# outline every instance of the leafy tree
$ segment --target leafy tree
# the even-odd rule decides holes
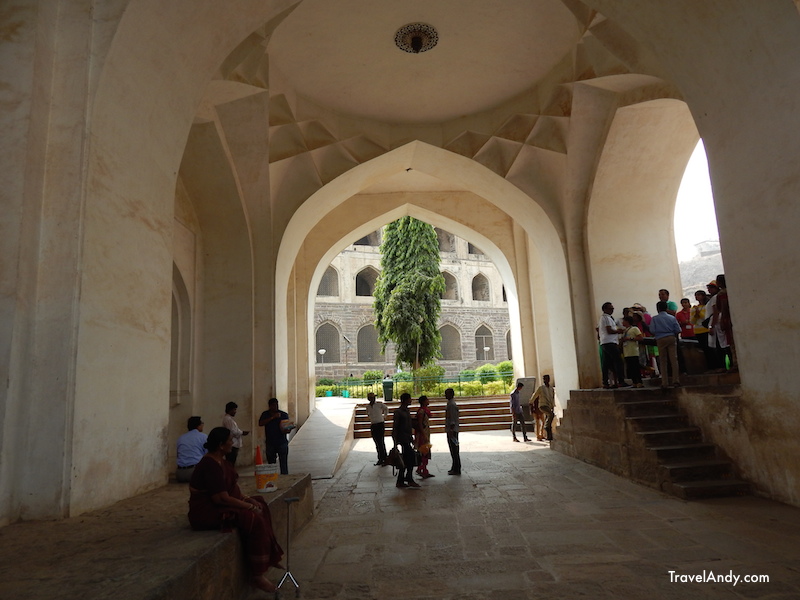
[[[376,283],[374,294],[375,324],[384,354],[389,342],[395,342],[397,355],[396,364],[399,368],[404,364],[410,365],[414,371],[433,362],[441,356],[440,350],[441,336],[437,327],[441,306],[441,296],[445,289],[444,279],[439,270],[440,259],[437,236],[432,226],[408,216],[392,222],[386,227],[381,248],[381,273]]]

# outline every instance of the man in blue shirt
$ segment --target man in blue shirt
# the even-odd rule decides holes
[[[658,314],[652,318],[650,325],[651,334],[655,337],[659,353],[659,368],[661,372],[661,385],[662,389],[669,387],[668,366],[668,360],[672,370],[672,387],[680,387],[677,353],[677,337],[681,330],[676,318],[668,312],[667,302],[661,300],[657,305]]]
[[[188,419],[187,424],[188,432],[179,437],[177,443],[177,465],[176,478],[178,482],[188,482],[192,475],[195,466],[206,453],[204,446],[208,437],[203,431],[204,424],[200,416],[193,416]]]

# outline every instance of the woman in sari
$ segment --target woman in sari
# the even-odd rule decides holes
[[[416,448],[419,453],[421,460],[416,472],[423,478],[435,477],[427,470],[427,465],[431,457],[430,428],[430,419],[432,414],[428,406],[429,402],[427,396],[423,395],[418,399],[420,406],[416,415],[415,442]]]
[[[251,571],[252,585],[266,592],[274,592],[277,587],[264,576],[270,566],[278,566],[283,552],[274,535],[269,508],[262,497],[246,497],[237,485],[238,474],[233,466],[224,458],[231,450],[233,442],[231,431],[223,427],[217,427],[210,432],[205,446],[207,452],[196,466],[190,481],[189,520],[193,529],[198,530],[226,529],[235,526],[239,531]]]

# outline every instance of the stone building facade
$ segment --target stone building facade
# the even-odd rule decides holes
[[[316,377],[340,379],[349,375],[360,376],[367,370],[395,371],[395,356],[391,343],[385,355],[381,353],[375,329],[372,292],[380,267],[380,250],[381,232],[377,231],[358,240],[340,253],[326,270],[318,287],[314,317],[316,348]],[[440,250],[440,269],[445,278],[446,289],[443,295],[439,327],[442,337],[442,358],[437,361],[449,375],[487,363],[495,363],[512,358],[510,324],[505,288],[498,270],[482,251],[468,241],[436,228]]]

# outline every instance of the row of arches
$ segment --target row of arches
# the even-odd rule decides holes
[[[382,352],[376,328],[372,323],[366,324],[358,329],[354,348],[351,340],[345,336],[335,324],[327,322],[320,325],[315,332],[317,364],[349,362],[350,356],[344,354],[354,350],[352,357],[359,363],[385,363],[386,359]],[[443,324],[440,328],[442,361],[459,361],[470,359],[485,361],[512,359],[510,330],[505,332],[505,356],[496,356],[496,346],[493,331],[484,323],[473,332],[474,350],[464,347],[462,340],[464,336],[461,329],[451,324]]]
[[[379,271],[370,265],[357,272],[355,279],[355,295],[359,297],[369,297],[373,295]],[[340,296],[339,274],[335,267],[329,266],[324,273],[317,290],[317,296],[328,297],[336,297]],[[490,302],[492,297],[492,291],[489,279],[483,273],[479,273],[471,279],[471,300],[477,302]],[[459,300],[461,297],[457,278],[451,273],[443,270],[442,274],[445,280],[445,289],[442,295],[442,300]],[[505,303],[507,298],[504,286],[502,286],[502,298]]]

